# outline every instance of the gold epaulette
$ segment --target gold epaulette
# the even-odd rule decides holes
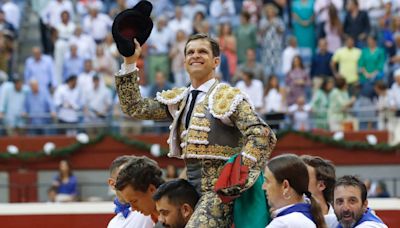
[[[221,119],[226,118],[232,115],[232,114],[236,109],[240,102],[245,99],[248,100],[247,96],[240,91],[240,89],[232,87],[227,84],[221,83],[214,89],[210,95],[209,100],[209,105],[210,113],[216,118]]]
[[[188,95],[189,89],[189,88],[182,87],[180,88],[173,88],[173,89],[160,92],[157,92],[156,99],[158,101],[166,105],[171,105],[176,104],[182,100]]]

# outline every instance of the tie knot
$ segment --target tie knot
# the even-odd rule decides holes
[[[191,91],[192,97],[197,97],[197,95],[202,91],[198,90],[193,90]]]

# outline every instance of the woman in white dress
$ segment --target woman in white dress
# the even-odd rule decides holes
[[[264,174],[265,180],[263,186],[263,188],[266,192],[273,220],[267,226],[267,228],[296,228],[300,227],[305,228],[326,228],[326,226],[321,208],[308,190],[308,186],[309,178],[307,168],[305,164],[297,155],[291,154],[285,154],[272,158],[267,164]]]

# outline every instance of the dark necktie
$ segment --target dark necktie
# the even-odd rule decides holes
[[[190,104],[189,109],[186,116],[185,127],[187,130],[189,125],[191,115],[193,111],[194,106],[196,101],[196,99],[198,95],[201,91],[197,90],[192,90],[191,92],[192,98]]]

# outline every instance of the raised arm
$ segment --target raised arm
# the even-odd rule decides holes
[[[133,56],[128,57],[124,57],[124,63],[121,70],[115,77],[115,82],[120,104],[121,110],[126,114],[132,117],[137,119],[164,120],[170,118],[167,106],[153,99],[147,98],[143,98],[140,93],[138,82],[138,70],[136,67],[136,63],[139,57],[141,52],[141,48],[139,43],[135,40],[135,52]]]

